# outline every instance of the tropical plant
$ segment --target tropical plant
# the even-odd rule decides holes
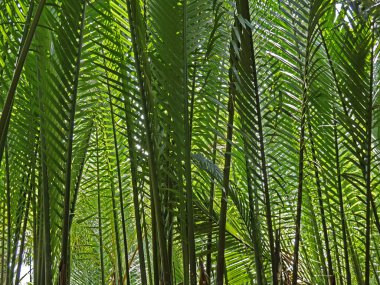
[[[0,284],[129,284],[285,284],[380,284],[380,167],[380,40],[380,3],[375,0],[358,1],[344,0],[237,0],[229,2],[218,0],[5,0],[0,2],[0,105],[2,109],[0,127]]]

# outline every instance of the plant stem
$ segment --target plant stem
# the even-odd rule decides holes
[[[224,157],[225,157],[224,163],[222,187],[223,185],[222,193],[220,210],[219,225],[219,231],[218,250],[216,272],[216,285],[223,285],[223,281],[225,268],[225,259],[224,255],[225,251],[226,220],[227,216],[227,203],[228,193],[230,185],[230,175],[232,148],[233,128],[234,118],[236,89],[234,81],[233,70],[231,69],[235,68],[236,60],[233,50],[232,43],[230,45],[230,64],[231,64],[229,72],[230,85],[229,89],[228,110],[228,118],[227,127],[226,144]]]
[[[153,100],[149,78],[149,74],[148,62],[144,56],[144,48],[143,43],[145,35],[138,33],[138,25],[140,22],[140,10],[138,2],[135,0],[127,1],[128,18],[129,18],[135,64],[139,84],[139,88],[142,98],[142,105],[147,146],[148,148],[148,158],[154,208],[153,209],[156,221],[158,244],[163,272],[163,282],[168,285],[172,284],[171,277],[170,268],[167,250],[165,233],[161,210],[161,204],[159,191],[157,166],[155,149],[156,151],[155,141],[152,136],[154,133],[151,115],[151,105]]]
[[[97,194],[97,202],[98,220],[99,242],[100,259],[101,281],[101,285],[105,285],[105,271],[104,263],[103,242],[102,221],[101,203],[100,188],[100,177],[99,156],[99,144],[98,146],[99,139],[98,132],[98,128],[96,128],[96,143],[97,141],[96,150],[96,172]]]

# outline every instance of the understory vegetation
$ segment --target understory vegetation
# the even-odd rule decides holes
[[[0,8],[0,283],[44,285],[219,284],[295,285],[380,284],[380,93],[380,3],[375,0],[231,0],[2,0]]]

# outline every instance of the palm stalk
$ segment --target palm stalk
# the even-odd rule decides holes
[[[218,244],[218,251],[216,269],[216,285],[223,285],[223,280],[225,272],[225,255],[226,226],[227,210],[227,205],[228,193],[230,185],[230,173],[231,165],[232,147],[233,129],[235,106],[234,107],[235,102],[236,90],[233,73],[236,64],[236,60],[231,43],[230,50],[230,64],[231,64],[229,72],[230,84],[229,88],[228,111],[228,119],[227,126],[226,143],[224,157],[224,163],[222,188],[222,195],[220,205],[219,227]]]
[[[118,281],[118,283],[123,282],[123,270],[121,252],[121,246],[119,230],[119,222],[117,209],[116,202],[116,198],[114,180],[113,178],[114,176],[109,156],[107,156],[107,162],[108,170],[110,178],[110,187],[112,207],[113,226],[113,230],[115,235],[116,253],[117,259],[117,274],[115,271],[115,277]],[[101,128],[103,139],[104,148],[107,149],[107,146],[105,130]]]
[[[26,213],[27,209],[26,205],[28,204],[27,199],[28,201],[28,197],[26,189],[21,189],[22,194],[19,198],[18,205],[16,213],[15,230],[13,240],[13,252],[11,256],[10,267],[10,274],[9,278],[11,282],[12,283],[13,283],[14,275],[16,264],[17,251],[19,247],[20,237],[20,235],[24,235],[25,234],[22,230],[22,228],[24,212]],[[27,178],[26,185],[28,185],[30,177],[28,176]]]
[[[144,123],[146,135],[146,139],[148,150],[148,156],[149,168],[153,198],[154,208],[153,208],[157,229],[158,246],[160,251],[164,283],[169,285],[172,283],[171,279],[170,268],[167,250],[166,241],[161,211],[161,204],[159,192],[156,159],[155,148],[155,143],[152,137],[152,121],[150,109],[150,105],[152,101],[152,96],[150,88],[149,76],[147,72],[149,70],[147,60],[140,54],[146,49],[142,45],[145,35],[138,33],[138,29],[134,26],[140,23],[139,6],[135,0],[133,0],[127,3],[132,39],[133,52],[135,61],[135,66],[139,84],[139,90],[141,93],[143,114],[144,116]]]
[[[21,231],[21,236],[20,247],[18,255],[18,261],[15,280],[15,284],[19,284],[20,282],[21,267],[23,262],[23,257],[25,245],[26,234],[27,224],[29,220],[29,213],[32,196],[33,190],[34,192],[35,185],[34,181],[35,177],[31,177],[31,186],[30,190],[28,194],[27,200],[25,208],[25,213],[23,221],[23,223]],[[34,176],[34,170],[31,175]]]
[[[214,207],[215,185],[215,178],[212,178],[210,185],[210,192],[209,209],[208,207],[209,215],[209,228],[210,226],[209,232],[207,238],[207,247],[206,268],[206,272],[209,284],[211,284],[212,261],[212,242],[213,238],[212,233],[213,229],[212,227],[213,221]],[[214,164],[216,163],[216,159],[218,140],[218,136],[216,132],[215,132],[213,140],[212,153],[212,163]],[[220,113],[219,115],[220,109],[219,104],[217,107],[215,118],[216,128],[218,128],[218,124]]]
[[[364,174],[365,178],[366,194],[366,231],[365,254],[366,259],[365,264],[365,285],[370,285],[370,275],[371,245],[371,201],[373,201],[372,195],[371,182],[371,175],[372,143],[373,102],[373,89],[374,67],[373,63],[374,61],[374,31],[372,31],[371,42],[372,46],[370,56],[370,76],[368,100],[368,108],[366,122],[366,143],[365,150],[366,154],[365,161],[366,162]]]
[[[308,129],[311,149],[312,154],[312,158],[314,166],[315,181],[317,189],[319,205],[320,214],[322,223],[323,236],[325,245],[325,255],[327,256],[328,274],[327,276],[329,284],[335,284],[335,277],[333,267],[329,240],[327,228],[325,212],[325,207],[323,201],[322,193],[322,189],[317,159],[315,145],[313,138],[312,127],[309,119],[308,125]]]
[[[136,145],[132,136],[133,136],[134,132],[133,125],[131,121],[127,105],[125,100],[124,102],[125,115],[126,121],[127,133],[128,147],[130,159],[130,164],[132,184],[133,198],[134,212],[135,216],[136,232],[139,251],[139,261],[140,267],[141,281],[142,285],[147,284],[146,269],[144,251],[144,244],[142,231],[140,210],[139,193],[138,180],[136,152]]]
[[[0,281],[3,283],[5,283],[6,273],[6,270],[4,264],[6,264],[5,259],[6,261],[5,246],[5,240],[6,242],[5,233],[5,227],[6,223],[4,221],[7,219],[5,202],[0,204],[4,205],[3,206],[1,210],[2,218],[2,232],[1,251],[1,266]]]
[[[68,143],[67,149],[66,172],[65,182],[64,203],[64,209],[62,233],[62,243],[60,271],[60,285],[70,285],[69,267],[70,243],[69,239],[70,233],[70,215],[74,214],[70,212],[71,188],[72,159],[72,155],[74,128],[75,113],[77,102],[78,85],[80,72],[81,55],[83,42],[83,33],[85,22],[85,3],[83,0],[81,15],[81,22],[78,47],[74,75],[71,98],[71,102],[69,122]]]
[[[294,257],[293,266],[292,273],[293,271],[292,285],[296,285],[298,281],[298,273],[299,253],[299,249],[301,234],[301,226],[302,204],[303,191],[304,171],[304,162],[305,140],[305,128],[307,107],[306,104],[306,91],[304,88],[304,92],[302,100],[302,106],[300,128],[301,128],[300,132],[299,153],[298,176],[297,202],[296,213],[296,226],[294,248]]]
[[[50,204],[49,185],[47,165],[47,152],[45,132],[46,124],[44,116],[43,117],[45,107],[44,105],[43,98],[44,92],[43,88],[38,88],[38,94],[40,117],[40,143],[41,171],[41,175],[42,200],[41,215],[42,224],[39,230],[40,234],[39,241],[39,251],[40,263],[38,267],[42,270],[39,274],[37,282],[42,282],[43,279],[46,285],[52,285],[52,271],[51,267],[52,263],[52,259],[50,225]],[[41,81],[40,74],[40,69],[42,69],[41,65],[37,71],[37,78]]]
[[[126,272],[127,285],[130,285],[129,269],[128,246],[127,241],[126,224],[124,210],[124,203],[123,192],[121,172],[118,146],[116,130],[116,124],[114,116],[114,112],[111,95],[109,87],[109,84],[107,84],[109,99],[110,108],[111,116],[112,129],[114,145],[116,162],[117,173],[119,192],[119,199],[121,218],[122,228],[122,232],[124,247],[124,256],[125,260]]]
[[[97,145],[96,148],[96,167],[97,199],[97,210],[98,220],[99,242],[99,247],[100,261],[101,281],[101,285],[105,285],[105,274],[103,246],[103,239],[102,218],[101,206],[100,185],[100,180],[99,159],[99,145]],[[98,128],[96,128],[96,142],[98,142],[98,132]]]
[[[244,75],[249,76],[253,81],[254,98],[253,98],[257,120],[257,124],[259,147],[260,166],[262,174],[262,182],[265,199],[265,209],[269,240],[269,244],[272,267],[272,280],[273,284],[278,284],[277,276],[277,272],[274,247],[274,237],[269,189],[268,175],[266,157],[264,140],[264,136],[261,107],[261,100],[259,92],[259,87],[255,50],[253,42],[251,29],[246,26],[245,28],[241,27],[242,31],[242,58],[241,62]],[[236,2],[238,12],[246,21],[250,22],[250,15],[249,0],[241,0]],[[262,272],[261,265],[258,269],[258,273]],[[266,278],[258,276],[258,279]],[[257,261],[257,265],[262,262]]]
[[[183,0],[183,27],[182,31],[183,35],[183,86],[182,84],[184,103],[184,130],[185,134],[184,143],[185,148],[184,151],[184,169],[186,196],[186,203],[188,244],[190,272],[190,284],[195,285],[197,273],[196,272],[195,241],[194,232],[193,197],[191,171],[191,128],[190,124],[191,116],[189,116],[189,102],[188,87],[187,85],[188,81],[187,58],[188,54],[187,45],[187,0]]]
[[[6,263],[7,267],[6,274],[6,284],[8,285],[12,284],[11,263],[11,237],[12,229],[11,202],[11,196],[10,175],[9,167],[8,148],[6,144],[5,149],[5,168],[6,174],[5,178],[6,192],[6,198],[7,206],[6,204],[7,214],[7,244]]]

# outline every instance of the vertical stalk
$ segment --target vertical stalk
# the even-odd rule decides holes
[[[86,157],[89,146],[89,144],[91,137],[92,132],[94,127],[94,123],[93,122],[94,118],[90,118],[91,122],[91,124],[89,128],[90,130],[88,134],[87,140],[86,143],[86,148],[83,154],[83,156],[80,165],[79,171],[75,181],[74,192],[72,202],[71,201],[70,213],[74,213],[70,216],[69,227],[69,231],[70,231],[72,224],[76,207],[77,200],[81,181],[86,160]]]
[[[171,205],[173,205],[173,201],[176,199],[174,191],[165,191],[164,196],[164,203],[165,203],[163,207],[166,209],[166,213],[167,217],[165,218],[167,231],[168,249],[167,248],[168,253],[170,272],[172,272],[172,279],[174,283],[173,260],[173,239],[174,217],[175,213],[172,209]],[[172,163],[169,159],[165,159],[165,166],[166,168],[164,182],[165,180],[165,185],[167,189],[174,189],[174,183],[172,175],[171,175],[173,167]],[[171,148],[167,146],[165,150],[166,152],[166,157],[170,158],[171,152]],[[166,140],[166,145],[169,146],[171,145],[171,136],[166,136],[167,142]],[[184,270],[184,285],[186,283],[188,272]],[[170,128],[168,132],[170,134]]]
[[[345,216],[343,196],[341,176],[341,171],[340,173],[341,168],[339,156],[340,156],[339,151],[338,135],[337,130],[336,108],[334,105],[333,114],[334,137],[335,159],[335,165],[337,173],[337,186],[339,202],[339,208],[340,212],[341,224],[343,239],[344,256],[345,262],[346,280],[347,284],[351,284],[351,277],[349,257],[347,238],[346,216]]]
[[[10,176],[9,161],[8,146],[6,142],[5,149],[5,164],[6,186],[6,193],[7,215],[7,244],[6,265],[7,266],[6,279],[7,280],[6,284],[11,285],[12,283],[11,264],[10,266],[11,260],[11,233],[12,229],[11,210],[11,195]]]
[[[299,154],[298,177],[297,201],[296,218],[296,226],[294,247],[293,270],[292,268],[293,274],[292,285],[296,285],[298,282],[298,272],[299,252],[299,248],[301,232],[301,225],[302,203],[303,186],[304,168],[304,161],[305,139],[305,126],[306,108],[307,110],[306,101],[306,90],[305,88],[302,100],[301,123],[300,137],[299,146]]]
[[[343,279],[342,264],[340,259],[340,255],[338,247],[337,232],[339,232],[339,226],[338,228],[332,227],[331,232],[332,230],[333,242],[333,247],[335,252],[336,260],[334,260],[337,266],[337,271],[338,271],[337,275],[339,276],[339,284],[343,284],[344,283]],[[334,209],[330,201],[329,194],[327,193],[326,197],[327,203],[327,207],[326,209],[328,210],[329,214],[330,221],[334,221],[333,211]],[[336,281],[336,276],[335,279]]]
[[[252,180],[250,167],[247,155],[245,155],[245,159],[247,180],[247,184],[249,204],[250,230],[249,234],[253,242],[254,250],[254,254],[256,270],[256,280],[258,285],[265,283],[265,279],[264,268],[262,258],[262,253],[263,249],[261,239],[261,230],[258,211],[258,199],[253,198],[259,196],[256,188],[252,184]],[[248,153],[246,140],[244,138],[245,149],[244,151]]]
[[[315,182],[316,182],[320,213],[321,217],[323,234],[326,250],[325,253],[327,257],[328,269],[328,276],[329,284],[335,284],[335,277],[332,264],[332,261],[330,248],[327,228],[326,221],[325,213],[325,209],[323,201],[321,185],[320,177],[318,167],[317,157],[313,138],[313,134],[311,124],[308,120],[308,129],[311,148],[313,164],[314,166]]]
[[[40,151],[42,179],[42,213],[41,211],[42,218],[42,227],[39,228],[42,233],[42,237],[39,251],[44,265],[42,269],[43,274],[39,277],[45,280],[46,283],[41,283],[39,284],[52,285],[52,271],[51,267],[52,263],[51,252],[50,219],[50,206],[49,183],[48,179],[47,158],[47,151],[45,135],[45,126],[44,109],[43,98],[44,92],[39,87],[38,92],[39,101],[40,117]],[[40,71],[41,70],[37,69],[37,77],[39,81],[41,80],[40,75]]]
[[[148,274],[149,282],[150,285],[152,284],[156,284],[157,283],[153,283],[152,278],[153,274],[152,273],[150,254],[149,247],[149,243],[147,227],[144,210],[142,210],[142,227],[145,233],[144,235],[145,239],[145,243],[146,247],[148,250],[146,251],[147,255]],[[155,241],[152,236],[152,244]],[[152,231],[152,235],[153,235],[154,231],[153,229]],[[152,220],[153,222],[153,217]],[[154,247],[154,244],[153,245]],[[158,282],[158,279],[157,280]]]
[[[310,258],[317,260],[321,264],[320,268],[322,272],[319,274],[311,273],[312,280],[317,283],[329,284],[328,279],[328,270],[326,264],[324,260],[325,257],[322,240],[320,232],[319,225],[317,221],[317,214],[314,208],[315,207],[313,203],[312,198],[309,192],[305,192],[303,198],[305,207],[309,213],[310,218],[312,227],[314,231],[315,241],[312,245],[316,248],[311,253],[311,257],[308,255],[304,255],[304,260],[310,260]],[[306,261],[306,266],[311,272],[312,270],[310,264]],[[309,252],[304,248],[302,248],[302,252],[307,254]]]
[[[130,162],[130,167],[132,184],[133,200],[135,218],[135,222],[137,239],[138,247],[141,282],[142,285],[146,285],[147,283],[146,268],[144,252],[144,244],[141,223],[140,209],[139,198],[138,175],[137,167],[138,163],[136,155],[136,144],[133,136],[135,133],[134,126],[130,116],[129,111],[127,111],[134,107],[131,101],[129,101],[127,106],[127,101],[129,97],[128,91],[126,91],[126,98],[124,101],[124,111],[126,123],[127,133],[128,150]],[[126,90],[124,82],[124,78],[122,77],[123,89]],[[109,85],[108,87],[108,91],[110,94]],[[127,77],[127,74],[124,75]],[[108,78],[107,81],[108,84]]]
[[[374,36],[375,31],[372,31],[371,42],[372,46],[371,51],[370,76],[368,110],[366,121],[366,148],[365,169],[364,174],[365,178],[366,194],[366,230],[365,234],[366,238],[365,247],[365,285],[369,285],[370,279],[370,266],[371,252],[370,254],[371,246],[371,203],[372,199],[371,184],[371,169],[372,147],[372,124],[373,102],[373,88],[374,66],[374,47],[375,43]]]
[[[196,269],[195,244],[194,231],[193,202],[192,193],[191,168],[191,160],[190,156],[191,152],[191,133],[189,111],[189,100],[188,87],[187,85],[188,81],[187,52],[187,0],[183,0],[183,28],[182,32],[183,42],[183,83],[184,113],[184,130],[185,134],[184,143],[184,165],[185,169],[186,201],[187,223],[188,245],[190,272],[190,284],[195,285],[196,283],[196,278],[197,274]]]
[[[20,191],[20,195],[18,200],[16,213],[15,216],[17,217],[14,226],[15,232],[14,230],[13,245],[13,252],[11,258],[10,273],[10,277],[11,283],[13,283],[14,275],[16,264],[17,251],[18,252],[20,252],[19,244],[20,240],[20,233],[23,233],[22,230],[24,211],[25,210],[26,212],[27,196],[27,190],[22,187],[21,187]],[[30,174],[32,172],[28,172],[27,177],[26,184],[28,185],[29,184]],[[32,171],[32,167],[30,167],[29,171]],[[25,178],[21,179],[24,180]]]
[[[99,158],[99,146],[98,144],[99,140],[98,133],[98,129],[96,126],[96,143],[97,141],[96,150],[96,172],[97,176],[96,180],[97,186],[97,202],[98,220],[99,242],[100,258],[100,262],[101,268],[100,266],[101,274],[101,285],[105,285],[104,263],[103,242],[102,221],[101,203],[100,190],[100,179]]]
[[[130,116],[129,111],[133,108],[133,104],[131,100],[127,101],[131,94],[128,90],[125,80],[129,76],[125,70],[122,63],[125,62],[125,55],[120,51],[120,56],[122,60],[119,65],[122,74],[121,79],[122,86],[125,97],[123,101],[127,132],[128,149],[130,162],[130,166],[132,185],[133,196],[133,200],[135,219],[136,231],[138,246],[141,281],[142,285],[147,284],[146,269],[145,259],[144,254],[144,246],[142,230],[141,223],[140,211],[139,198],[138,175],[137,170],[138,162],[136,156],[136,144],[133,135],[135,133],[133,123]],[[110,98],[111,94],[109,81],[107,76],[107,85],[109,97]],[[121,190],[121,185],[119,180],[119,186]],[[129,271],[127,280],[129,280]]]
[[[334,101],[333,114],[334,140],[335,156],[335,166],[337,173],[337,186],[339,202],[340,215],[341,219],[341,223],[343,238],[344,256],[345,262],[346,280],[347,284],[351,284],[351,277],[349,257],[348,247],[347,240],[347,230],[346,219],[344,209],[343,193],[342,188],[340,159],[337,126],[336,107]],[[328,50],[327,45],[320,27],[318,27],[319,31],[326,54],[328,61],[333,77],[334,82],[338,93],[341,99],[343,96],[339,86],[337,77],[333,63]],[[346,114],[345,104],[342,100],[345,112]]]
[[[107,81],[107,86],[110,108],[113,137],[115,153],[118,182],[119,194],[119,199],[121,218],[122,227],[122,231],[124,247],[124,255],[125,259],[126,273],[127,285],[130,285],[129,267],[128,264],[129,264],[128,249],[127,238],[126,227],[124,209],[124,204],[122,184],[120,165],[119,153],[118,146],[116,130],[116,123],[114,117],[114,111],[113,107],[111,94],[107,76],[106,75]]]
[[[40,137],[41,166],[42,178],[42,205],[41,209],[42,223],[39,228],[40,235],[39,254],[40,258],[42,262],[40,263],[41,269],[39,280],[46,279],[47,284],[52,285],[51,261],[50,222],[50,208],[49,187],[47,167],[46,163],[47,159],[46,152],[46,143],[44,131],[44,127],[45,125],[43,116],[41,116]],[[43,113],[42,94],[39,94],[40,100],[40,109],[42,115]]]
[[[151,219],[152,221],[152,239],[153,263],[154,283],[152,284],[159,284],[160,282],[160,270],[159,272],[160,267],[159,252],[157,244],[158,241],[157,236],[157,227],[155,213],[153,210]],[[154,201],[155,200],[151,199],[151,208],[154,209]],[[152,194],[152,189],[151,192]]]
[[[18,257],[18,261],[16,273],[15,284],[19,284],[20,282],[21,267],[23,262],[23,258],[26,234],[27,225],[29,217],[29,211],[31,199],[31,193],[29,193],[27,199],[25,212],[22,229],[21,234],[22,232],[20,247]],[[34,185],[32,185],[31,191],[35,190],[34,189]]]
[[[208,212],[209,214],[209,232],[207,238],[207,247],[206,268],[206,272],[208,280],[208,284],[211,284],[211,280],[212,258],[212,229],[214,205],[215,185],[214,177],[211,182],[210,189],[210,195]],[[215,166],[216,161],[217,145],[218,136],[216,131],[214,134],[212,150],[212,162]],[[220,107],[218,103],[215,118],[216,128],[217,130],[218,126]],[[218,97],[218,102],[220,99],[220,94]]]
[[[110,160],[107,153],[107,163],[110,182],[111,199],[112,203],[112,208],[113,218],[115,237],[116,249],[117,261],[117,265],[118,275],[117,277],[115,273],[115,279],[118,279],[118,283],[123,282],[122,265],[121,253],[120,244],[119,229],[116,203],[115,190],[114,179],[114,175],[112,171],[111,166]],[[107,151],[107,146],[105,137],[106,133],[103,133],[103,139],[104,149],[106,149]]]
[[[130,162],[130,167],[132,183],[133,199],[135,219],[137,240],[139,251],[139,259],[141,279],[141,284],[146,285],[147,283],[146,268],[145,264],[143,236],[142,232],[140,210],[139,196],[138,181],[137,165],[136,150],[136,146],[135,142],[133,138],[134,131],[133,124],[127,110],[128,110],[127,106],[124,100],[124,105],[126,121],[127,133],[128,147]]]
[[[7,214],[6,215],[6,210],[5,201],[4,203],[0,202],[0,205],[4,205],[3,206],[1,210],[2,216],[2,228],[1,252],[1,264],[0,281],[3,285],[5,282],[5,275],[6,271],[5,266],[6,268],[5,255],[5,239],[6,241],[5,234],[5,228],[6,222],[5,222]]]
[[[278,283],[277,277],[274,244],[274,238],[272,218],[269,190],[269,186],[267,166],[265,149],[264,136],[261,107],[261,100],[259,90],[258,74],[256,67],[256,55],[252,37],[252,32],[250,27],[242,27],[240,24],[241,33],[242,57],[241,61],[243,76],[249,76],[250,80],[248,82],[253,82],[253,104],[256,112],[257,122],[259,149],[258,149],[260,161],[260,167],[262,174],[262,179],[261,183],[264,191],[265,212],[268,231],[272,271],[272,281],[274,285]],[[248,0],[236,0],[238,12],[244,19],[250,22],[250,9]],[[261,280],[265,279],[264,272],[262,277],[258,276]],[[261,264],[261,261],[256,263]]]
[[[40,219],[38,219],[39,213],[38,208],[40,208],[40,205],[37,193],[41,193],[41,173],[39,170],[37,177],[37,186],[35,191],[33,191],[32,196],[33,221],[33,285],[37,285],[39,270],[38,264],[40,259],[40,253],[38,249],[40,239],[40,232],[37,221]],[[37,158],[38,165],[38,169],[41,169],[41,160]],[[39,147],[37,151],[38,151],[40,147]],[[38,154],[37,152],[37,156],[38,158]]]
[[[77,54],[74,72],[73,87],[71,97],[71,102],[69,120],[69,124],[68,141],[66,163],[65,191],[64,196],[64,212],[63,216],[62,239],[61,259],[60,270],[60,285],[70,285],[70,268],[69,270],[70,262],[69,258],[70,254],[70,211],[71,189],[72,156],[73,141],[74,133],[74,124],[79,80],[81,56],[83,41],[83,34],[85,22],[85,14],[86,2],[83,0],[83,7],[81,13],[82,13]]]
[[[303,66],[300,63],[299,66],[301,74],[302,82],[301,112],[300,125],[299,152],[298,171],[297,203],[296,212],[296,228],[295,232],[294,253],[293,261],[292,278],[292,285],[296,285],[298,281],[299,248],[301,235],[301,225],[302,205],[303,193],[304,171],[304,164],[305,142],[305,131],[306,117],[308,113],[308,89],[309,87],[308,78],[310,70],[309,69],[309,64],[312,65],[311,61],[312,42],[311,40],[312,34],[309,28],[308,31],[305,51],[305,62]],[[299,61],[301,62],[301,56],[302,55],[298,54]],[[296,44],[298,47],[299,45],[297,42]]]
[[[143,43],[145,35],[140,33],[138,28],[141,21],[139,2],[135,0],[127,1],[128,18],[129,18],[135,66],[139,84],[139,91],[141,92],[143,113],[144,117],[143,121],[144,123],[146,139],[148,150],[148,159],[151,183],[152,191],[152,198],[154,209],[153,209],[156,222],[158,244],[163,272],[163,282],[168,285],[172,284],[171,277],[170,268],[167,250],[164,224],[162,219],[160,195],[159,191],[157,166],[155,149],[156,151],[155,141],[152,136],[153,132],[151,108],[151,104],[153,100],[149,78],[149,73],[148,62],[144,56],[144,48]]]
[[[227,133],[226,138],[226,145],[224,157],[225,157],[224,163],[223,176],[223,187],[222,192],[220,212],[219,223],[219,232],[218,251],[216,273],[216,285],[223,285],[223,281],[225,268],[225,259],[224,255],[225,251],[225,239],[227,207],[227,203],[228,193],[230,185],[230,177],[231,157],[232,147],[233,127],[234,119],[236,88],[234,81],[233,70],[235,67],[236,60],[231,42],[230,45],[230,64],[231,64],[229,72],[230,85],[229,88],[228,111]]]
[[[22,230],[21,231],[22,235],[21,238],[21,242],[18,257],[18,263],[17,267],[16,274],[15,284],[19,284],[24,252],[26,234],[27,224],[30,218],[29,215],[30,209],[30,205],[34,206],[32,202],[35,190],[36,171],[36,160],[38,152],[39,147],[38,143],[38,139],[35,145],[34,154],[31,159],[31,166],[30,168],[31,174],[29,191],[26,192],[27,198],[24,217],[23,222]],[[28,181],[27,186],[29,183],[29,178],[28,176]]]

